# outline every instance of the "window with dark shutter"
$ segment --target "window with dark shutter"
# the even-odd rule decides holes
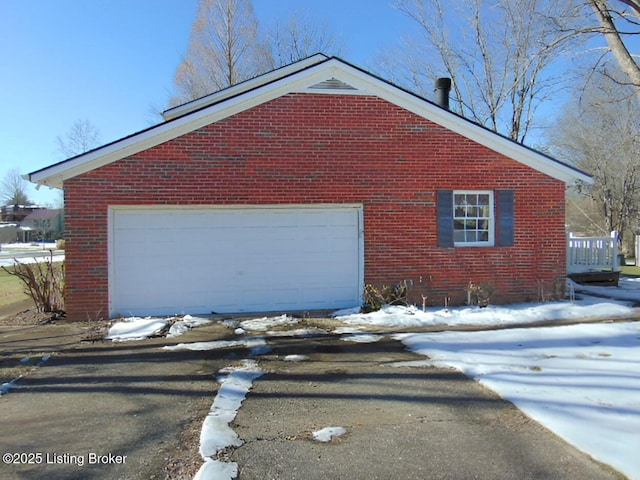
[[[515,196],[513,190],[439,190],[436,195],[437,207],[438,247],[466,246],[512,246],[514,242],[514,214]]]

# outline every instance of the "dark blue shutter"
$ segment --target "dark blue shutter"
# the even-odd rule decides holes
[[[496,241],[498,246],[514,246],[514,221],[515,199],[514,190],[496,190],[497,200],[497,230]]]
[[[438,239],[438,247],[454,247],[453,230],[453,190],[437,190],[437,217]]]

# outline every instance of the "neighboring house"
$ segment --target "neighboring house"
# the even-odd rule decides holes
[[[490,282],[495,288],[493,303],[538,299],[542,287],[547,292],[564,287],[566,258],[565,225],[565,187],[576,182],[592,182],[587,174],[499,135],[342,60],[319,54],[166,112],[164,123],[28,175],[32,182],[65,189],[66,224],[66,307],[70,320],[131,315],[326,309],[359,305],[365,284],[383,285],[411,279],[416,293],[428,295],[428,304],[465,303],[469,283]]]
[[[9,243],[16,242],[19,238],[19,224],[15,223],[7,222],[0,222],[0,243]]]
[[[62,237],[64,226],[64,215],[62,209],[54,209],[42,208],[33,211],[24,218],[20,225],[21,230],[25,232],[26,237],[24,241],[49,241],[56,240]]]
[[[43,208],[42,206],[36,205],[21,205],[18,204],[14,205],[5,205],[0,207],[0,221],[5,222],[21,222],[25,218],[32,212]]]

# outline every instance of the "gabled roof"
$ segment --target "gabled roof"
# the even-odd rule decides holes
[[[324,61],[329,58],[323,54],[319,53],[288,65],[221,90],[178,106],[166,110],[162,113],[164,120],[171,120],[204,107],[241,94],[261,85],[275,81],[297,71]]]
[[[592,178],[587,174],[573,167],[509,139],[468,120],[425,99],[338,58],[317,54],[292,64],[164,112],[165,122],[77,156],[25,175],[32,182],[62,189],[63,181],[140,152],[289,93],[298,92],[377,96],[517,161],[568,184],[572,184],[578,181],[592,183]]]
[[[61,214],[62,210],[60,209],[54,209],[42,208],[33,211],[26,216],[23,221],[40,220],[52,219]]]

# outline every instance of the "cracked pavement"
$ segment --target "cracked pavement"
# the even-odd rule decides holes
[[[430,367],[397,367],[393,363],[424,359],[388,337],[374,343],[344,342],[338,334],[313,337],[287,336],[266,337],[271,352],[253,357],[266,373],[255,381],[231,426],[246,443],[218,454],[219,458],[238,463],[238,480],[267,479],[448,479],[619,479],[624,477],[575,449],[476,382],[455,371]],[[238,345],[212,351],[165,351],[161,347],[178,343],[229,339],[229,329],[218,324],[195,329],[176,339],[158,338],[118,344],[82,340],[88,327],[70,324],[33,327],[7,327],[0,330],[0,342],[4,355],[22,356],[34,351],[54,353],[50,361],[22,379],[14,392],[1,397],[3,434],[2,452],[38,452],[81,455],[91,452],[128,456],[126,463],[114,465],[44,465],[0,466],[1,477],[11,479],[89,477],[97,479],[191,478],[201,463],[198,452],[198,432],[219,387],[215,380],[218,370],[251,355],[249,347]],[[328,426],[346,428],[346,434],[325,444],[311,440],[311,432]],[[284,361],[285,355],[307,355],[309,360],[301,362]],[[187,466],[171,475],[164,467],[168,464]]]

